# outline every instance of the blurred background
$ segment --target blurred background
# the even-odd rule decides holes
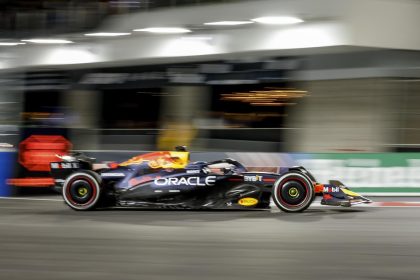
[[[229,0],[91,0],[84,1],[43,0],[0,0],[0,145],[4,151],[18,151],[19,144],[32,135],[61,135],[72,143],[71,149],[90,152],[131,152],[172,149],[175,145],[186,145],[194,152],[347,153],[372,153],[417,152],[420,148],[420,40],[415,27],[420,25],[420,1],[404,0],[265,0],[251,1]],[[268,164],[263,160],[257,161],[255,156],[251,164]],[[408,160],[406,165],[417,168],[417,163]],[[296,163],[283,158],[278,164]],[[371,162],[364,162],[361,167],[372,166]]]
[[[15,145],[29,134],[59,133],[70,139],[78,150],[144,150],[169,149],[178,144],[184,144],[197,151],[325,152],[374,152],[417,151],[420,147],[419,113],[420,99],[420,39],[414,27],[419,23],[420,2],[399,0],[339,1],[326,0],[272,1],[137,0],[93,1],[2,0],[0,15],[0,69],[1,143]]]
[[[0,0],[0,279],[228,279],[345,279],[418,279],[420,258],[419,228],[420,154],[420,0],[66,0]],[[76,212],[65,206],[60,195],[54,192],[49,163],[71,150],[81,151],[102,161],[121,161],[145,151],[172,150],[175,145],[188,145],[192,160],[208,161],[231,157],[250,167],[305,165],[322,184],[331,179],[340,180],[352,189],[374,200],[373,206],[347,209],[332,209],[315,202],[308,211],[293,216],[274,209],[268,211],[126,211],[116,210]]]

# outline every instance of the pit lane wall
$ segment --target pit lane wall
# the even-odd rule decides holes
[[[321,183],[325,183],[332,179],[341,181],[354,190],[363,194],[399,196],[406,195],[420,195],[420,153],[304,153],[252,153],[230,152],[191,152],[191,161],[211,161],[229,157],[238,160],[247,166],[258,167],[290,166],[301,165],[307,168]],[[5,180],[13,175],[13,167],[17,166],[15,152],[0,152],[0,162],[2,167],[0,171],[0,196],[7,196],[11,194],[10,188],[5,184]],[[115,151],[83,151],[88,155],[96,157],[98,161],[115,161],[120,162],[146,151],[129,151],[125,152]]]

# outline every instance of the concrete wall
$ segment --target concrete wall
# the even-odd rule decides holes
[[[345,151],[376,152],[388,150],[387,144],[397,141],[398,136],[394,133],[399,121],[398,108],[398,98],[401,84],[385,78],[376,79],[364,79],[313,81],[302,82],[299,87],[308,91],[310,96],[302,99],[296,106],[290,107],[289,117],[287,122],[289,127],[297,129],[291,130],[287,137],[287,150],[305,152],[330,152]]]
[[[401,148],[419,147],[420,139],[420,79],[402,79],[398,81],[398,85],[402,93],[400,97],[398,105],[400,106],[400,110],[398,128],[398,142],[394,143],[393,142],[393,146]]]

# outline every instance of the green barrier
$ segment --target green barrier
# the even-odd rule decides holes
[[[298,164],[304,166],[312,172],[320,182],[326,182],[330,179],[340,180],[355,191],[362,193],[366,193],[390,195],[398,193],[400,195],[420,195],[420,153],[365,153],[361,154],[345,153],[319,153],[314,154],[296,154],[293,156]]]

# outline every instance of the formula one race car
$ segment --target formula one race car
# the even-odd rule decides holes
[[[279,167],[275,173],[263,172],[249,172],[241,163],[229,158],[212,162],[189,162],[189,154],[183,145],[174,151],[155,152],[140,155],[119,164],[113,163],[95,164],[95,159],[91,158],[79,153],[74,153],[64,156],[59,156],[62,161],[50,163],[51,171],[57,187],[62,189],[62,194],[67,205],[76,210],[88,210],[107,207],[134,207],[184,209],[244,209],[253,208],[266,209],[270,207],[271,198],[281,210],[287,212],[301,212],[308,208],[314,200],[315,195],[323,195],[321,204],[347,207],[362,203],[371,203],[369,199],[351,191],[338,181],[332,181],[328,184],[319,184],[311,174],[303,167]]]

